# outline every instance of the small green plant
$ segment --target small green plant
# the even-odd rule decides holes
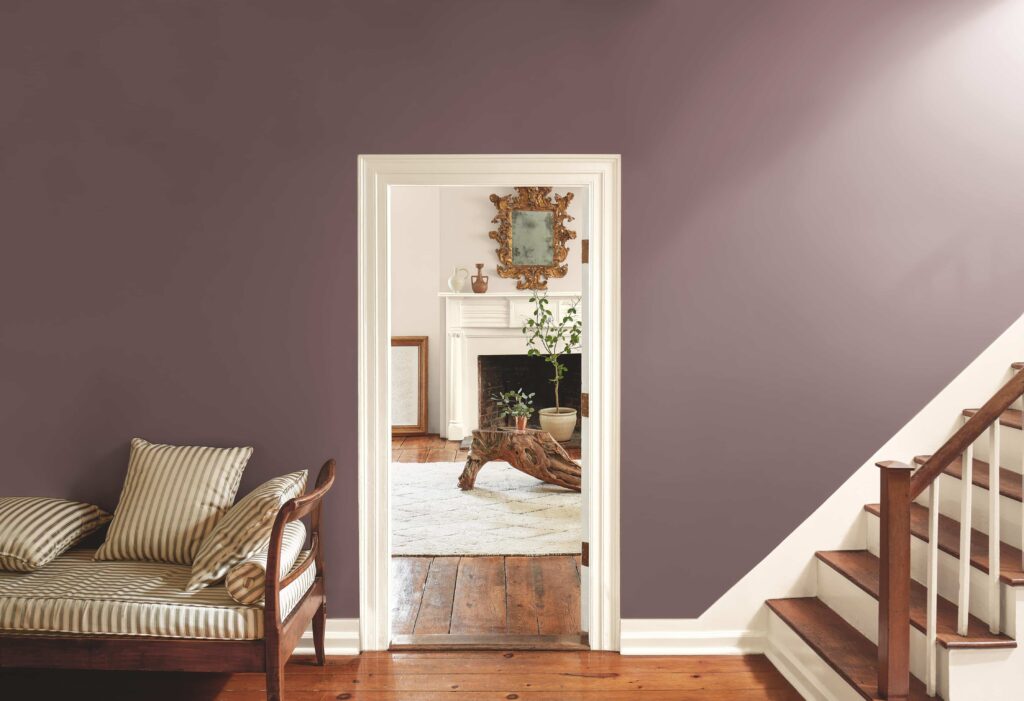
[[[548,296],[534,291],[531,300],[533,304],[533,314],[526,321],[522,329],[523,333],[528,335],[528,355],[536,357],[541,357],[553,367],[554,375],[550,381],[554,384],[555,407],[559,410],[559,386],[569,368],[561,361],[561,356],[572,352],[580,347],[582,331],[582,320],[578,311],[579,297],[565,311],[562,319],[556,321]]]
[[[500,393],[492,396],[492,400],[500,407],[502,416],[523,417],[529,418],[535,410],[532,408],[533,398],[536,393],[525,393],[521,387],[520,389]]]

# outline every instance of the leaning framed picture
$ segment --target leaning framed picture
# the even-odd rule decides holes
[[[428,336],[396,336],[391,338],[391,423],[393,436],[405,436],[422,435],[427,433],[428,410]]]

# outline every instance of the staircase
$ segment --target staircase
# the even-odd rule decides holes
[[[866,550],[817,552],[814,561],[817,582],[816,597],[767,600],[769,655],[807,698],[848,701],[884,699],[917,701],[937,697],[950,701],[999,701],[1021,698],[1024,685],[1024,638],[1024,505],[1021,498],[1024,467],[1024,433],[1019,403],[1024,392],[1024,363],[1015,363],[1011,380],[980,409],[963,410],[963,424],[935,454],[916,457],[912,464],[880,463],[882,503],[864,505],[862,515],[867,541]]]

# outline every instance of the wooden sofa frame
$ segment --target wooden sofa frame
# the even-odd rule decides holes
[[[334,482],[335,462],[329,459],[321,468],[313,491],[284,503],[278,513],[272,529],[265,581],[264,638],[259,640],[226,640],[182,639],[141,636],[0,633],[0,668],[23,668],[146,671],[222,672],[261,672],[266,674],[267,701],[283,701],[283,667],[311,621],[317,664],[325,664],[324,642],[326,619],[325,571],[321,531],[321,510],[324,497]],[[311,554],[302,566],[280,579],[279,566],[284,525],[307,515],[311,517]],[[315,581],[283,622],[278,614],[280,590],[300,576],[314,561],[316,565]]]

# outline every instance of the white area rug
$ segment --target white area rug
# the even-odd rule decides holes
[[[506,462],[485,463],[479,474],[474,489],[464,492],[456,485],[465,463],[392,463],[392,554],[397,555],[524,555],[579,554],[581,547],[580,494],[542,482],[513,468]]]

